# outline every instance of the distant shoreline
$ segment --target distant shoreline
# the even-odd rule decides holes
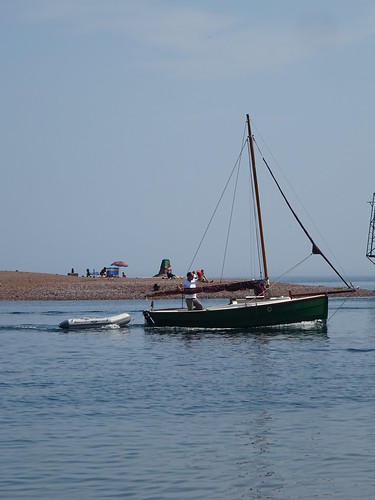
[[[54,274],[11,271],[0,271],[0,301],[30,301],[103,300],[144,300],[146,295],[152,293],[154,284],[158,284],[160,291],[176,289],[180,279],[170,280],[160,277],[122,278],[91,278]],[[304,285],[293,283],[271,283],[272,295],[282,295],[308,293],[331,293],[347,290],[344,288]],[[246,292],[230,292],[225,291],[214,295],[201,293],[200,298],[231,298],[244,296]],[[355,297],[375,296],[375,290],[357,289],[353,295]],[[241,280],[230,279],[224,282],[232,282]],[[217,278],[213,283],[221,283]],[[347,293],[340,296],[348,296]]]

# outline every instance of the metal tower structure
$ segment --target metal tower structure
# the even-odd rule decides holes
[[[366,257],[374,264],[375,264],[375,251],[375,194],[374,192],[372,202],[369,202],[371,206],[371,214],[369,228],[367,247]]]

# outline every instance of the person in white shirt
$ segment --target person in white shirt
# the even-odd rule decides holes
[[[190,310],[202,310],[203,306],[197,298],[195,293],[191,294],[185,294],[184,297],[189,311]],[[196,288],[196,284],[198,279],[193,272],[188,272],[186,278],[179,287],[182,290],[187,289],[191,289]]]

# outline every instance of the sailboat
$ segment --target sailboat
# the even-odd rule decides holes
[[[210,306],[198,310],[190,310],[183,307],[154,309],[152,300],[150,309],[143,311],[144,317],[148,325],[155,327],[178,327],[217,328],[221,329],[234,328],[246,329],[315,321],[326,322],[328,314],[328,293],[302,296],[281,296],[273,297],[270,292],[270,285],[266,255],[257,171],[255,161],[254,142],[249,115],[246,115],[247,141],[254,194],[263,273],[261,278],[236,283],[207,285],[203,287],[184,289],[183,293],[185,297],[200,292],[213,293],[225,290],[229,292],[253,289],[253,295],[248,295],[240,299],[230,300],[228,304]],[[277,181],[264,158],[263,159],[282,196],[299,224],[312,244],[312,253],[321,255],[334,270],[351,291],[352,288],[337,271],[320,250],[304,227],[286,198]],[[153,299],[170,295],[182,294],[179,290],[155,292],[149,296]]]

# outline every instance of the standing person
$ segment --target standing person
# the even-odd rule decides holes
[[[197,300],[196,294],[185,294],[185,300],[189,311],[190,310],[201,310],[204,308],[198,299]],[[195,276],[193,272],[188,272],[186,278],[179,286],[180,290],[196,288],[196,283],[198,280],[196,276]]]

